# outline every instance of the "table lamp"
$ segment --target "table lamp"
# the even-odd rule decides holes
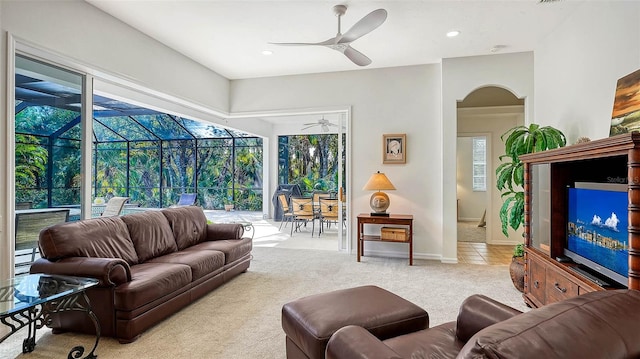
[[[384,173],[378,172],[373,174],[365,185],[363,190],[372,190],[376,191],[370,196],[370,206],[372,210],[371,215],[374,216],[390,216],[386,211],[389,206],[390,202],[388,195],[380,190],[394,190],[396,189]]]

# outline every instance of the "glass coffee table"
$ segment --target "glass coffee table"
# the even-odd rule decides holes
[[[90,303],[85,290],[98,284],[97,279],[67,276],[40,274],[29,274],[8,280],[0,281],[0,322],[10,328],[10,332],[0,338],[0,343],[24,327],[28,327],[28,336],[23,341],[23,353],[28,353],[34,351],[36,344],[35,339],[37,330],[51,323],[51,314],[69,311],[81,311],[86,312],[93,322],[96,330],[96,340],[92,350],[83,358],[96,358],[95,352],[100,338],[100,326],[96,316],[91,309]],[[81,346],[75,346],[69,354],[67,358],[78,358],[83,355],[85,349]]]

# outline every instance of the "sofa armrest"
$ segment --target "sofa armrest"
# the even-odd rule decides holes
[[[214,240],[218,240],[239,239],[243,237],[244,231],[244,227],[242,224],[234,223],[215,223],[213,224],[207,224],[206,233],[207,231],[207,236],[206,240],[210,241]]]
[[[131,273],[129,265],[124,260],[117,258],[103,258],[81,257],[70,257],[55,261],[50,261],[43,258],[37,259],[31,266],[30,273],[40,273],[64,275],[86,277],[98,279],[100,286],[116,286],[123,283],[131,281]]]
[[[365,329],[359,326],[352,325],[341,328],[332,335],[327,344],[325,355],[326,359],[338,359],[342,358],[349,359],[402,359],[398,354]]]
[[[464,300],[460,308],[456,325],[456,335],[461,341],[466,342],[479,331],[491,325],[505,320],[523,312],[482,295],[473,295]]]

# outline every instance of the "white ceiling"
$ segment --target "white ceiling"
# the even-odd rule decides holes
[[[535,0],[499,0],[343,1],[336,0],[290,1],[256,0],[252,1],[178,0],[84,0],[89,3],[229,79],[236,79],[351,70],[437,63],[446,58],[532,51],[540,40],[552,35],[555,28],[582,4],[582,0],[542,2]],[[268,42],[319,42],[334,37],[337,31],[337,19],[332,10],[335,4],[346,4],[348,9],[342,20],[342,33],[371,11],[380,8],[387,9],[388,18],[379,28],[353,42],[352,46],[372,59],[373,63],[366,67],[359,67],[338,52],[319,46],[291,47],[273,45]],[[451,30],[458,30],[462,32],[457,38],[448,38],[444,35]],[[266,49],[275,53],[269,57],[260,53]],[[490,50],[497,46],[503,47],[494,52]]]

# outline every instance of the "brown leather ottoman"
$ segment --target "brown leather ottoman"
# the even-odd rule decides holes
[[[304,297],[285,304],[282,309],[282,326],[286,334],[286,351],[288,359],[301,358],[319,359],[325,357],[325,350],[328,340],[335,331],[347,325],[357,325],[366,329],[381,340],[427,328],[429,324],[428,313],[414,304],[394,294],[376,286],[363,286]]]

